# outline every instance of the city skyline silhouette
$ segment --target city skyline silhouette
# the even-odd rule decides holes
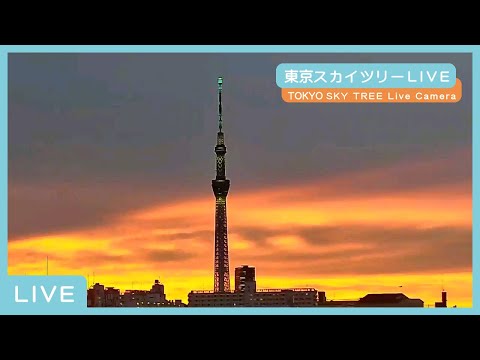
[[[244,264],[255,265],[260,288],[316,287],[332,298],[359,298],[368,293],[397,292],[401,285],[403,293],[424,299],[426,304],[436,302],[443,287],[447,289],[454,304],[471,307],[471,58],[466,54],[368,54],[228,55],[154,54],[16,54],[9,57],[9,274],[44,274],[44,259],[48,255],[50,274],[93,274],[103,284],[128,290],[132,281],[147,287],[158,277],[165,285],[166,293],[185,301],[189,290],[213,288],[213,224],[214,204],[209,186],[215,165],[212,149],[216,132],[216,77],[222,73],[228,81],[228,103],[224,104],[229,178],[234,178],[229,203],[230,268]],[[457,68],[457,76],[463,80],[464,96],[459,104],[364,104],[356,105],[284,104],[274,81],[275,66],[281,62],[330,62],[353,61],[387,62],[399,57],[409,62],[453,62]]]

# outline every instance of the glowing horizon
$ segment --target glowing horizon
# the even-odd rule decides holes
[[[465,148],[439,159],[430,158],[401,162],[388,167],[352,172],[346,175],[322,178],[302,184],[286,185],[252,191],[241,189],[233,190],[228,198],[228,215],[231,287],[235,267],[246,264],[256,267],[258,288],[313,287],[326,293],[327,299],[356,299],[373,292],[404,292],[407,296],[424,300],[426,306],[440,300],[441,289],[447,289],[449,306],[472,307],[471,238],[471,181],[459,181],[401,189],[367,190],[360,188],[363,184],[388,182],[408,171],[410,176],[421,177],[439,169],[447,169],[460,156],[469,156],[471,149]],[[16,238],[8,242],[10,275],[37,275],[45,273],[45,257],[49,256],[49,271],[51,275],[79,274],[101,283],[121,289],[149,289],[156,278],[164,284],[167,299],[180,299],[186,302],[189,290],[213,290],[213,230],[214,196],[205,190],[205,195],[186,199],[172,200],[139,209],[127,210],[103,223],[68,231],[58,231]],[[20,185],[15,190],[22,191]]]

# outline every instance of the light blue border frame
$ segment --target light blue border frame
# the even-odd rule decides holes
[[[366,53],[370,52],[385,53],[407,52],[414,53],[472,53],[472,153],[472,202],[473,226],[472,231],[473,245],[473,291],[472,308],[87,308],[80,310],[74,314],[132,314],[145,315],[149,314],[166,315],[220,315],[224,314],[239,315],[326,315],[361,314],[382,315],[389,314],[408,315],[412,314],[423,315],[441,314],[448,315],[459,314],[464,315],[480,313],[480,282],[476,281],[480,276],[480,247],[475,243],[480,226],[480,216],[476,210],[479,193],[479,189],[476,183],[480,175],[477,161],[480,139],[473,135],[480,131],[479,111],[474,99],[479,90],[480,78],[480,46],[476,45],[107,45],[10,45],[0,46],[0,165],[0,199],[8,199],[8,91],[8,53],[21,52],[34,52],[57,53],[71,52],[130,53],[134,52],[151,53],[167,53],[171,52],[184,53],[311,53]],[[0,204],[0,289],[8,274],[7,262],[8,248],[7,242],[8,236],[8,202],[3,200]],[[63,314],[63,311],[46,306],[35,314]],[[18,309],[0,308],[0,314],[19,313]]]

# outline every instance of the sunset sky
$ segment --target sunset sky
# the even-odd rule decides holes
[[[231,275],[235,267],[246,264],[256,267],[258,288],[314,287],[326,293],[327,299],[355,299],[373,292],[402,292],[429,305],[440,300],[442,287],[448,291],[449,306],[469,307],[472,303],[471,96],[471,54],[9,54],[9,274],[45,275],[47,255],[49,260],[49,274],[80,274],[93,281],[122,289],[148,289],[157,278],[164,284],[167,298],[187,300],[189,290],[213,290],[214,200],[210,181],[215,177],[216,105],[216,79],[224,75],[224,127],[227,148],[226,167],[231,186],[227,202]],[[281,62],[453,62],[464,87],[462,101],[448,104],[290,104],[282,102],[280,89],[275,85],[275,68]]]

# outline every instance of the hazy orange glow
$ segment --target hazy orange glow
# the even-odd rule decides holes
[[[248,264],[257,268],[257,284],[259,288],[312,287],[326,291],[327,299],[349,299],[358,298],[370,292],[402,292],[411,297],[424,299],[426,305],[439,301],[442,288],[448,289],[449,305],[470,308],[472,293],[471,263],[443,268],[434,260],[437,253],[427,256],[428,251],[442,251],[442,247],[457,241],[456,234],[471,231],[471,200],[470,183],[458,183],[394,191],[363,192],[355,185],[370,182],[380,184],[385,176],[395,176],[396,171],[416,171],[416,164],[401,165],[391,169],[383,169],[309,183],[248,192],[232,189],[228,199],[228,215],[231,274],[235,266]],[[125,290],[131,288],[149,288],[156,277],[165,284],[167,299],[186,299],[190,289],[213,289],[213,246],[214,194],[206,193],[203,197],[163,204],[135,211],[129,211],[105,224],[80,230],[18,239],[9,242],[9,274],[44,274],[46,270],[45,257],[49,256],[49,274],[81,274],[93,281]],[[429,171],[439,165],[432,161],[424,170]]]

